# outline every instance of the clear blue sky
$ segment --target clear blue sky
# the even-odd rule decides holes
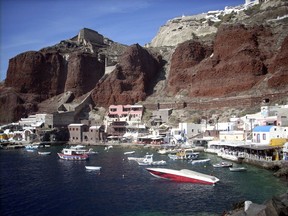
[[[113,41],[129,45],[137,43],[144,45],[152,40],[157,33],[160,27],[170,19],[184,15],[193,15],[213,10],[224,9],[225,6],[234,6],[244,4],[245,0],[141,0],[57,0],[0,0],[1,42],[0,47],[1,51],[0,56],[1,61],[0,68],[0,82],[6,78],[9,59],[25,51],[36,50],[59,43],[62,40],[68,39],[78,34],[79,30],[85,27],[92,29],[109,38]]]

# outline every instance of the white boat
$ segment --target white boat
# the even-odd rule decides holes
[[[109,146],[107,146],[103,149],[106,150],[107,150],[107,151],[112,148],[114,147],[111,145]]]
[[[86,151],[84,152],[89,155],[93,154],[97,154],[99,153],[95,151],[91,148]]]
[[[89,157],[89,155],[85,153],[87,151],[84,149],[66,148],[64,148],[61,153],[57,153],[60,158],[66,160],[87,160]]]
[[[153,158],[153,154],[151,155],[144,155],[146,156],[142,159],[144,160],[138,160],[137,162],[138,164],[143,166],[144,164],[144,166],[147,165],[166,165],[167,163],[167,162],[163,160],[159,161],[154,161]]]
[[[136,152],[134,151],[127,151],[129,152],[124,152],[124,155],[128,155],[133,154]]]
[[[41,155],[50,155],[52,153],[50,152],[42,152],[38,151],[38,154]]]
[[[33,150],[38,149],[39,145],[40,144],[28,144],[30,145],[26,145],[25,148],[27,150]]]
[[[193,164],[206,163],[210,161],[209,157],[208,159],[197,160],[193,160],[192,159],[191,164]]]
[[[168,179],[173,181],[190,183],[203,184],[214,185],[215,183],[219,181],[220,180],[216,177],[190,170],[186,169],[178,170],[159,168],[146,168],[147,171],[152,175],[158,178]]]
[[[213,167],[217,168],[232,167],[233,165],[233,163],[223,162],[217,164],[213,164]]]
[[[197,159],[199,156],[199,152],[194,152],[194,150],[192,149],[185,149],[181,151],[180,151],[175,154],[168,154],[168,156],[169,158],[174,160],[178,159],[183,160],[190,160]]]
[[[84,167],[88,170],[93,170],[98,171],[103,167],[99,166],[86,166]]]
[[[244,167],[229,167],[229,170],[232,172],[242,172],[248,170]]]

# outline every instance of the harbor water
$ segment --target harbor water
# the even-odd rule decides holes
[[[48,216],[67,215],[71,216],[76,215],[138,216],[183,215],[220,215],[224,212],[232,209],[233,204],[247,200],[260,204],[276,195],[282,194],[287,191],[287,182],[273,176],[271,171],[241,164],[247,168],[247,172],[230,172],[228,168],[215,168],[211,165],[222,161],[217,156],[200,152],[200,159],[211,158],[210,163],[193,165],[187,161],[175,160],[170,160],[167,155],[160,155],[154,150],[146,148],[138,148],[115,146],[107,151],[103,146],[92,147],[98,154],[93,155],[86,161],[66,161],[58,158],[57,152],[61,151],[63,147],[52,147],[38,150],[43,151],[51,151],[51,155],[40,155],[36,152],[28,152],[24,149],[6,150],[0,150],[0,214],[9,216],[32,215]],[[123,152],[136,150],[134,156],[142,157],[147,153],[154,153],[154,160],[167,160],[165,168],[178,169],[189,169],[216,176],[220,180],[215,186],[174,182],[156,178],[148,173],[145,166],[140,166],[134,161],[129,161]],[[101,171],[89,171],[85,169],[85,165],[102,167]],[[236,168],[240,164],[234,164]]]

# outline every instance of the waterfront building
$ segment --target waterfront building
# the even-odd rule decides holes
[[[112,124],[112,122],[117,122],[115,121],[123,122],[127,122],[128,125],[137,125],[141,124],[143,113],[144,110],[143,105],[110,105],[108,109],[108,111],[105,117],[104,118],[104,124],[106,127],[106,131],[108,127],[108,126]]]
[[[252,142],[253,144],[262,145],[268,145],[271,143],[271,139],[282,139],[280,138],[288,139],[288,127],[284,127],[274,126],[269,125],[267,126],[258,126],[253,129],[253,137]]]
[[[89,125],[82,123],[72,123],[74,124],[69,124],[68,127],[70,137],[69,138],[69,142],[73,144],[77,144],[81,143],[86,144],[94,144],[99,143],[99,141],[107,139],[104,133],[104,127],[103,125],[97,126],[93,125]]]
[[[245,140],[245,134],[243,130],[236,131],[236,130],[234,131],[220,131],[219,134],[219,138],[220,140],[233,141],[241,141]]]
[[[83,124],[78,124],[74,123],[76,124],[69,124],[68,127],[70,137],[69,139],[70,143],[76,143],[74,144],[82,143],[83,141],[83,132],[88,131],[88,126]]]

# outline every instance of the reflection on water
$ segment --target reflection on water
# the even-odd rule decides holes
[[[285,183],[274,177],[271,172],[246,165],[248,172],[229,172],[229,169],[221,168],[215,169],[211,164],[221,161],[215,155],[200,154],[202,158],[210,158],[212,163],[192,165],[184,161],[174,161],[163,155],[159,155],[154,151],[147,149],[134,149],[115,147],[105,152],[102,146],[93,148],[100,154],[91,155],[89,161],[68,161],[59,159],[56,153],[61,151],[62,147],[52,147],[48,150],[53,154],[45,156],[23,150],[0,151],[1,185],[0,206],[2,215],[79,215],[79,211],[83,215],[185,215],[216,215],[232,208],[232,204],[245,200],[250,200],[257,203],[261,203],[275,195],[287,191]],[[178,169],[189,169],[215,176],[221,180],[215,186],[173,182],[156,178],[149,174],[143,166],[139,166],[135,161],[128,161],[124,151],[136,150],[135,157],[141,157],[147,153],[153,153],[156,160],[167,160],[167,168]],[[101,171],[86,170],[84,165],[101,166]]]

